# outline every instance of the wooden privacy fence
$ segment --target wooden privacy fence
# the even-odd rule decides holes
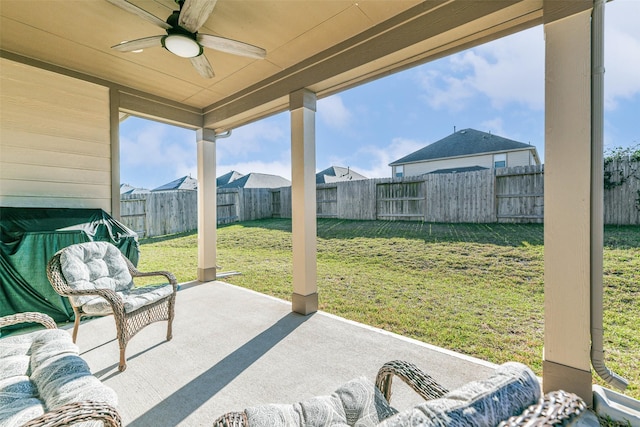
[[[321,184],[316,186],[316,208],[318,217],[363,220],[411,220],[452,223],[542,223],[544,216],[544,166],[526,166],[460,173],[430,174],[417,177],[360,180]],[[197,229],[197,191],[182,190],[142,194],[123,195],[121,201],[122,221],[141,235],[148,237]],[[217,220],[220,224],[274,217],[292,218],[291,186],[275,189],[219,189],[217,195]],[[616,161],[607,164],[605,172],[604,213],[605,224],[640,225],[640,166],[638,162]]]
[[[614,159],[605,166],[604,216],[604,224],[631,225],[636,225],[640,224],[640,162],[627,159]]]
[[[151,237],[178,233],[197,229],[197,190],[174,190],[168,191],[121,195],[121,221],[128,227],[137,232],[140,237]],[[273,216],[273,196],[278,193],[268,189],[217,189],[217,223],[221,224],[265,218]],[[290,207],[284,210],[285,216],[291,217],[291,211]]]
[[[323,217],[347,219],[416,220],[422,221],[455,223],[466,222],[486,223],[495,222],[542,222],[543,171],[541,167],[520,167],[495,171],[488,170],[451,174],[430,174],[417,177],[378,179],[319,184],[317,188],[317,216]],[[280,189],[281,193],[291,189]]]
[[[121,211],[121,221],[128,227],[137,232],[140,237],[150,237],[177,233],[197,229],[197,192],[192,190],[176,190],[172,191],[121,195],[120,207]]]
[[[265,218],[269,218],[273,216],[273,210],[272,189],[251,189],[235,188],[233,189],[218,189],[217,194],[217,223],[221,224]]]

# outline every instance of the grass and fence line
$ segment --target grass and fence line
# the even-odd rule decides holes
[[[321,310],[432,344],[497,363],[513,360],[525,363],[541,375],[544,318],[543,251],[543,224],[450,224],[409,221],[362,221],[319,218],[317,248],[319,302]],[[608,367],[631,382],[626,394],[640,399],[640,332],[640,226],[606,226],[604,237],[604,304],[605,356]],[[291,220],[287,219],[264,219],[221,226],[218,231],[218,262],[223,271],[236,270],[243,274],[226,278],[227,282],[287,300],[292,292]],[[141,270],[167,269],[174,272],[180,282],[195,280],[197,264],[197,235],[192,233],[141,240]]]
[[[434,174],[396,179],[374,179],[318,184],[316,188],[316,209],[318,218],[331,218],[361,220],[406,220],[432,222],[463,223],[542,223],[544,216],[544,166],[519,167],[458,173]],[[192,190],[173,191],[126,195],[121,196],[121,216],[123,223],[142,236],[151,237],[195,229],[197,225],[197,193]],[[275,189],[219,189],[217,193],[217,223],[222,224],[268,218],[291,218],[291,186]],[[608,162],[605,169],[604,220],[606,224],[640,225],[640,162],[616,159]]]

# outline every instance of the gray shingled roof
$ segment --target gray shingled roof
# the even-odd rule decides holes
[[[120,186],[120,194],[126,194],[134,190],[136,188],[126,183],[121,183]]]
[[[256,173],[250,173],[219,187],[220,188],[278,188],[291,186],[291,182],[283,177],[275,175]]]
[[[430,174],[439,174],[454,173],[471,172],[476,171],[487,170],[488,168],[480,166],[471,166],[467,167],[451,168],[441,169],[435,170],[431,172],[428,173]]]
[[[531,145],[472,129],[463,129],[393,162],[388,165],[390,166],[423,161],[454,157],[521,149],[535,148]]]
[[[244,175],[236,171],[231,171],[227,173],[216,178],[216,186],[219,187],[223,185],[225,185],[243,176],[245,176]]]
[[[151,190],[153,192],[161,191],[180,190],[197,190],[197,180],[189,176],[185,176]]]
[[[316,176],[316,184],[344,181],[355,180],[360,180],[367,179],[366,177],[356,172],[349,168],[340,167],[336,166],[332,166],[317,173]]]
[[[142,188],[137,188],[125,183],[120,185],[120,194],[122,195],[137,194],[143,194],[148,193],[151,191],[150,190]]]

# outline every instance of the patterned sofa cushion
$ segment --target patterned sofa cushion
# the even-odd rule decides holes
[[[84,361],[78,354],[78,348],[72,341],[69,333],[63,330],[49,329],[0,339],[0,427],[20,426],[28,421],[64,404],[88,400],[104,402],[116,407],[117,397],[114,391],[95,378]],[[86,426],[102,425],[102,422],[93,423],[89,422],[80,424]]]
[[[441,398],[429,401],[389,418],[380,424],[381,427],[397,427],[411,425],[447,427],[469,426],[482,427],[492,427],[514,415],[522,413],[525,409],[539,400],[541,393],[540,384],[531,370],[523,364],[512,362],[508,362],[498,367],[492,376],[487,379],[468,383],[460,388],[450,392]]]
[[[70,287],[76,290],[101,289],[110,289],[116,291],[125,291],[133,288],[133,281],[127,265],[120,252],[115,246],[106,242],[88,242],[67,247],[60,256],[61,268],[63,274]],[[70,300],[74,306],[81,306],[97,298],[102,298],[97,296],[71,296]]]
[[[305,401],[293,404],[270,404],[245,409],[249,425],[253,427],[279,427],[298,426],[311,427],[320,426],[342,427],[351,426],[360,427],[375,426],[382,420],[398,412],[391,407],[373,383],[365,378],[361,378],[346,383],[329,396],[315,397]]]

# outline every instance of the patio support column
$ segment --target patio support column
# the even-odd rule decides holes
[[[316,312],[318,308],[317,279],[317,267],[316,238],[317,234],[316,217],[315,149],[315,126],[316,94],[304,89],[290,94],[291,126],[292,186],[292,222],[293,278],[292,311],[306,315]]]
[[[118,89],[110,88],[109,92],[110,110],[109,118],[110,122],[111,178],[111,216],[117,220],[121,220],[120,197],[120,158],[119,109],[120,98]]]
[[[544,320],[543,388],[545,392],[560,389],[576,393],[588,403],[592,403],[592,377],[590,367],[590,243],[591,217],[590,213],[591,193],[591,47],[590,10],[545,25],[546,64],[545,69],[545,136],[544,291],[545,299]]]
[[[216,280],[217,212],[216,200],[217,196],[216,181],[216,138],[214,130],[202,128],[197,130],[197,144],[198,190],[197,194],[198,212],[198,258],[197,279],[202,282]]]

